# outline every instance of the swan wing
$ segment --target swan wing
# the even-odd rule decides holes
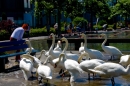
[[[76,71],[80,72],[78,73],[83,73],[82,69],[80,68],[78,63],[76,61],[69,59],[66,61],[65,61],[64,65],[65,63],[65,68],[68,70],[77,72]]]
[[[88,69],[90,72],[95,73],[100,75],[104,75],[107,74],[102,71],[93,69]]]
[[[67,59],[71,59],[77,61],[78,61],[79,56],[77,54],[67,53],[66,52],[66,57]]]
[[[52,69],[51,71],[50,67],[43,65],[42,65],[38,67],[37,71],[39,75],[40,76],[44,77],[48,79],[52,79]]]
[[[119,49],[113,46],[104,46],[103,49],[106,53],[110,54],[121,55],[122,53]]]

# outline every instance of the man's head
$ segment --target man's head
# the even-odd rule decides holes
[[[22,27],[25,31],[26,30],[28,29],[28,24],[23,24]]]

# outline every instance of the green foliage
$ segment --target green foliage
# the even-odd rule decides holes
[[[50,33],[55,33],[55,29],[51,27],[50,28]]]
[[[39,28],[31,29],[29,34],[30,34],[31,37],[37,36],[41,36],[46,35],[47,30],[46,30],[45,26],[44,28]],[[26,33],[25,32],[25,34],[26,34]]]
[[[101,25],[95,25],[93,26],[94,30],[95,28],[99,28],[97,29],[99,30],[103,29]]]
[[[76,17],[75,19],[74,17],[73,24],[76,25],[77,25],[81,22],[86,22],[87,25],[87,20],[82,17]]]
[[[65,30],[65,28],[63,27],[61,27],[61,32],[64,32]]]
[[[108,25],[109,30],[110,29],[113,29],[113,25]]]
[[[126,20],[129,15],[130,17],[130,9],[129,11],[130,7],[130,0],[118,0],[117,4],[111,8],[112,13],[111,14],[109,18],[112,18],[117,15],[121,15],[121,16],[126,18]]]
[[[103,25],[108,23],[104,20],[99,20],[98,24],[102,26]]]
[[[8,39],[9,41],[10,37],[9,33],[5,30],[0,30],[0,39],[3,40],[3,39],[7,40]]]

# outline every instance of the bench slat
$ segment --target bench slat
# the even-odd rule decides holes
[[[28,48],[28,45],[27,44],[24,44],[20,45],[12,46],[4,47],[0,48],[0,52],[10,51],[13,50],[17,50],[21,49]]]
[[[18,52],[16,53],[7,54],[3,55],[0,55],[0,58],[6,58],[18,55],[26,54],[26,52]]]
[[[18,41],[12,41],[0,42],[0,47],[3,46],[8,46],[13,45],[22,44],[26,41],[25,40],[22,40]]]

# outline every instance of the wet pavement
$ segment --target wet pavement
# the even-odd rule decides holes
[[[112,86],[111,81],[109,78],[100,78],[98,77],[94,79],[91,77],[90,81],[86,78],[88,78],[87,73],[84,73],[80,75],[77,79],[75,83],[70,83],[68,79],[69,79],[69,75],[67,75],[64,77],[63,78],[58,75],[58,73],[60,69],[57,68],[57,69],[54,68],[49,64],[46,65],[50,66],[53,72],[53,79],[48,82],[45,80],[43,80],[43,85],[40,86]],[[25,81],[21,70],[19,69],[16,70],[17,67],[18,69],[18,63],[14,61],[14,57],[9,58],[10,61],[7,65],[6,63],[6,68],[11,69],[11,71],[7,73],[0,73],[0,86],[39,86],[38,83],[37,79],[34,73],[34,77],[29,80],[30,81]],[[128,76],[123,76],[115,77],[115,84],[116,82],[115,86],[130,86],[130,75],[126,75]],[[109,55],[105,54],[104,54],[107,59],[111,58],[110,57]],[[44,54],[43,57],[42,56],[41,61],[44,61]],[[72,51],[73,53],[77,53],[78,55],[78,51]],[[114,62],[119,62],[119,60],[114,60]],[[39,55],[39,53],[36,54]],[[12,69],[10,68],[13,67]],[[67,52],[69,52],[68,50]]]

